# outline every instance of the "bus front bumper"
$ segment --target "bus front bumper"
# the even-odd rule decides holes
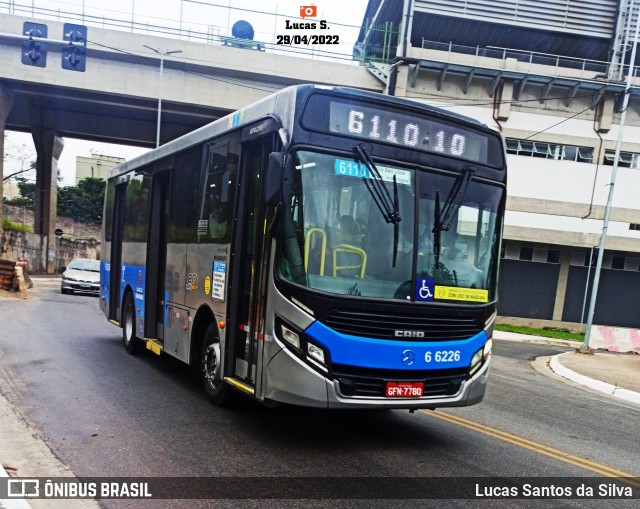
[[[471,378],[462,382],[459,389],[455,394],[444,396],[426,396],[418,398],[399,398],[352,396],[346,396],[341,393],[339,381],[330,379],[314,369],[283,347],[274,355],[269,363],[264,377],[263,396],[267,400],[296,405],[321,408],[349,409],[360,408],[387,408],[410,409],[467,406],[481,402],[485,395],[491,355],[489,355],[480,368]]]

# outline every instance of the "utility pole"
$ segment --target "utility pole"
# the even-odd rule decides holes
[[[158,102],[157,117],[156,140],[156,148],[159,147],[160,143],[161,118],[162,100],[162,91],[163,81],[163,67],[164,57],[168,55],[177,54],[183,52],[180,50],[163,50],[153,47],[146,45],[142,45],[145,47],[153,51],[160,56],[160,64],[159,87]]]
[[[635,32],[630,59],[626,85],[615,152],[608,197],[605,209],[602,232],[598,248],[598,254],[591,297],[586,331],[582,349],[588,350],[595,308],[604,252],[612,201],[617,173],[625,123],[632,83],[640,23],[640,13],[636,20]],[[635,9],[635,2],[629,7],[629,17],[631,18]]]

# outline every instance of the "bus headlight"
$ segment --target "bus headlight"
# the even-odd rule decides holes
[[[492,345],[492,338],[489,338],[489,339],[485,344],[483,348],[483,357],[485,358],[491,353]]]
[[[469,374],[471,375],[477,371],[482,364],[482,361],[487,358],[491,351],[492,347],[492,339],[489,339],[482,348],[477,351],[473,356],[470,363],[470,367]]]
[[[314,365],[318,368],[324,373],[328,373],[330,371],[328,369],[324,350],[320,347],[312,343],[307,341],[306,345],[307,355],[307,361]]]
[[[481,348],[474,354],[471,360],[470,365],[470,370],[469,374],[473,374],[480,366],[480,364],[483,358],[483,348]]]
[[[325,364],[324,351],[319,347],[311,343],[307,343],[307,351],[309,356],[324,365]]]
[[[298,349],[300,349],[300,338],[298,334],[285,326],[284,324],[281,324],[281,329],[282,339],[286,341],[293,346]]]
[[[304,333],[280,318],[276,316],[274,328],[277,338],[281,340],[289,351],[315,369],[323,374],[329,374],[330,358],[329,352],[319,345],[312,343]]]

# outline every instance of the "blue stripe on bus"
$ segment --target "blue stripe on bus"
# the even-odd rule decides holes
[[[344,334],[336,331],[317,321],[304,331],[311,339],[328,349],[332,363],[368,368],[402,370],[419,370],[442,369],[469,367],[472,356],[487,342],[487,337],[484,331],[468,339],[436,342],[391,340],[368,338]]]
[[[109,288],[110,289],[110,262],[101,261],[100,264],[100,278],[101,282],[100,289],[100,294],[104,299],[107,304],[110,302]]]

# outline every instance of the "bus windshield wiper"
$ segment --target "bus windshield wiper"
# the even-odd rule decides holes
[[[365,165],[371,174],[371,178],[363,177],[363,180],[375,203],[386,222],[394,224],[394,238],[393,265],[394,269],[396,265],[399,238],[399,223],[401,219],[399,212],[398,201],[398,192],[396,176],[394,175],[393,179],[394,193],[392,198],[375,164],[363,144],[358,144],[354,148],[359,158]]]
[[[439,204],[436,204],[436,209],[437,221],[434,220],[434,232],[443,230],[448,231],[451,225],[451,221],[455,213],[460,206],[462,200],[456,200],[459,196],[463,197],[473,176],[476,172],[475,168],[471,166],[467,166],[462,169],[462,173],[458,177],[453,185],[442,209],[440,210]],[[439,193],[436,193],[436,199],[439,203]]]

